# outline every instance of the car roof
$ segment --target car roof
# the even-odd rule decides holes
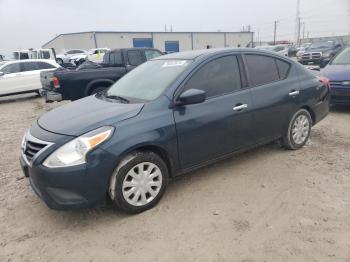
[[[48,62],[50,63],[55,62],[55,61],[51,59],[52,60],[48,59],[24,59],[20,60],[13,60],[5,61],[9,63],[24,62]]]
[[[272,53],[257,49],[251,48],[214,48],[210,49],[206,49],[189,51],[187,51],[177,53],[173,53],[157,57],[152,60],[156,60],[173,59],[180,60],[195,60],[195,59],[214,55],[223,53],[232,52],[246,52],[263,53],[271,55]]]
[[[159,51],[160,50],[150,47],[136,47],[132,48],[119,48],[108,50],[111,52],[122,51],[137,50],[155,50]]]

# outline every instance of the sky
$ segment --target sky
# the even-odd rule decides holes
[[[174,31],[241,31],[243,27],[250,25],[255,34],[255,40],[269,41],[273,39],[274,21],[277,21],[277,40],[293,40],[295,35],[296,6],[297,0],[160,0],[100,0],[96,1],[86,0],[0,0],[0,54],[20,49],[39,48],[58,34],[85,31],[164,31],[167,24],[168,31],[171,24]],[[303,25],[300,33],[306,37],[341,35],[350,34],[350,0],[300,0],[301,20]]]

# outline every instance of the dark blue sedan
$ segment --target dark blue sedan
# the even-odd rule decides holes
[[[321,71],[321,74],[326,77],[330,80],[331,92],[331,105],[346,105],[350,106],[350,46],[341,52]]]
[[[329,110],[329,89],[327,85],[298,63],[274,53],[252,49],[210,49],[165,55],[149,61],[133,70],[105,91],[60,107],[47,113],[34,123],[23,138],[22,147],[21,165],[34,191],[50,208],[67,209],[89,207],[103,204],[108,197],[121,209],[133,213],[141,212],[154,206],[162,198],[169,179],[251,148],[277,140],[287,149],[296,150],[304,146],[310,135],[311,127],[325,117]]]

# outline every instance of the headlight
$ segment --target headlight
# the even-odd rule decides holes
[[[324,52],[326,53],[322,53],[322,57],[325,58],[329,58],[331,55],[331,53],[329,52]]]
[[[44,161],[43,165],[50,168],[54,168],[72,166],[81,164],[86,163],[86,156],[88,152],[110,138],[113,132],[114,128],[110,126],[106,126],[94,130],[83,135],[65,144],[56,150]]]

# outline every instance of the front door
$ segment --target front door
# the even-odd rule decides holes
[[[178,149],[181,168],[185,169],[219,157],[244,147],[251,145],[252,121],[252,101],[251,94],[249,89],[242,89],[241,80],[237,57],[233,55],[228,55],[211,60],[200,67],[190,78],[185,84],[181,93],[190,89],[199,89],[206,92],[207,98],[205,102],[197,104],[176,107],[174,110],[174,117],[176,126],[178,141]]]

